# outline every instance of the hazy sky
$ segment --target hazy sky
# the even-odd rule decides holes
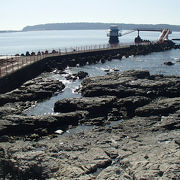
[[[0,0],[0,30],[21,30],[24,26],[31,25],[50,23],[75,22],[98,22],[121,23],[126,23],[149,24],[169,24],[180,25],[180,0]]]

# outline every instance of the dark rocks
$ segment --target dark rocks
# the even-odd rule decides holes
[[[44,117],[44,122],[41,117],[28,117],[23,115],[23,111],[28,108],[32,106],[35,102],[35,101],[39,101],[52,97],[54,93],[61,91],[62,91],[65,86],[62,82],[55,80],[47,80],[46,78],[38,77],[34,79],[29,81],[25,83],[20,87],[8,93],[0,95],[0,134],[3,135],[9,135],[11,134],[16,135],[20,135],[28,133],[32,133],[36,130],[34,129],[50,126],[51,119],[57,126],[56,122],[57,120],[50,116]],[[72,122],[70,123],[67,119],[65,124],[64,119],[59,125],[60,127],[65,125],[66,124],[77,124],[78,119],[74,118],[76,122]],[[69,120],[71,119],[70,117]]]
[[[109,69],[104,69],[104,72],[109,72],[111,70]]]
[[[20,114],[21,113],[20,109],[18,112],[17,108],[14,108],[10,106],[2,106],[4,107],[0,107],[0,118],[1,118],[10,114]]]
[[[143,106],[147,104],[151,101],[151,99],[146,97],[140,96],[131,96],[129,97],[123,98],[119,98],[116,103],[116,105],[119,109],[119,110],[123,116],[124,117],[133,117],[135,114],[135,110],[138,108]]]
[[[54,107],[54,111],[57,112],[64,112],[64,113],[76,111],[80,110],[83,111],[87,111],[89,112],[88,117],[96,117],[108,115],[106,114],[112,109],[115,98],[113,97],[94,97],[92,98],[76,98],[64,99],[56,102]]]
[[[156,124],[153,128],[153,130],[157,131],[158,130],[176,130],[180,129],[180,114],[179,107],[177,112],[176,110],[173,114],[171,111],[171,114],[166,116],[161,116],[161,121]]]
[[[65,156],[64,158],[62,153],[60,158],[51,157],[47,157],[43,150],[36,150],[36,149],[32,147],[32,150],[30,154],[27,150],[23,151],[25,152],[13,154],[11,158],[13,159],[8,162],[8,163],[10,167],[18,167],[13,169],[13,173],[14,173],[13,179],[18,179],[21,177],[27,177],[30,179],[49,179],[50,176],[51,178],[56,171],[57,173],[56,177],[57,176],[66,178],[71,179],[75,177],[77,178],[86,174],[91,174],[91,173],[96,171],[98,168],[102,168],[107,167],[110,163],[111,165],[111,160],[101,148],[92,148],[87,151],[88,152],[83,152],[78,154],[75,153],[73,154],[65,152]],[[64,164],[63,161],[67,155],[68,157],[76,163],[72,164]],[[78,160],[82,161],[82,166],[81,163],[80,165]],[[40,163],[37,163],[38,159],[40,160]],[[13,152],[13,149],[9,150]],[[78,166],[79,163],[79,168]]]
[[[70,75],[70,74],[64,77],[68,80],[73,80],[73,81],[77,79],[78,78],[73,75]]]
[[[80,71],[76,74],[70,74],[64,77],[68,80],[73,80],[73,81],[77,79],[83,79],[88,76],[88,73],[86,72]]]
[[[0,106],[1,106],[7,103],[20,102],[34,101],[38,101],[49,98],[56,92],[62,91],[64,88],[65,87],[63,83],[57,80],[49,80],[42,78],[39,77],[32,80],[28,81],[22,85],[22,86],[17,89],[5,94],[0,95]]]
[[[5,179],[21,179],[26,176],[30,179],[51,179],[55,178],[66,179],[118,179],[178,179],[180,171],[179,160],[180,114],[180,97],[179,93],[180,87],[180,82],[179,77],[172,76],[150,75],[148,71],[128,71],[121,73],[110,73],[104,76],[98,77],[87,78],[83,81],[82,94],[88,97],[64,99],[56,102],[54,110],[61,113],[45,116],[33,117],[23,116],[19,111],[15,112],[18,105],[22,107],[21,103],[16,101],[21,94],[21,88],[13,92],[18,98],[12,97],[11,102],[15,102],[12,107],[12,103],[5,103],[6,96],[2,98],[5,105],[0,110],[1,119],[0,124],[0,158],[4,161],[0,166],[0,176]],[[26,87],[29,93],[34,86],[33,82],[29,82],[22,88],[25,92]],[[60,135],[56,134],[57,130],[64,133]],[[73,128],[71,126],[77,126],[81,123],[81,127]],[[47,91],[52,91],[48,88],[42,90]],[[13,114],[8,115],[12,110]],[[56,84],[53,89],[56,90]],[[10,104],[11,106],[6,109]]]
[[[164,64],[170,66],[174,65],[174,63],[170,61],[166,62],[164,62]]]
[[[79,79],[83,79],[88,76],[88,73],[87,72],[79,71],[75,76],[79,78]]]
[[[80,121],[82,122],[80,123],[84,123],[86,125],[91,126],[89,125],[94,126],[94,125],[97,126],[103,126],[107,120],[106,119],[105,117],[94,117],[96,118],[91,117],[91,118],[86,117]]]
[[[88,76],[88,73],[86,72],[80,71],[76,74],[70,74],[64,77],[68,80],[73,80],[73,81],[77,79],[83,79]]]
[[[118,72],[120,70],[118,69],[113,69],[114,72]]]
[[[83,119],[86,114],[86,112],[77,111],[72,113],[64,114],[62,113],[57,115],[37,116],[29,116],[15,115],[11,115],[7,116],[0,120],[0,135],[23,135],[33,133],[35,132],[41,135],[42,133],[43,135],[42,129],[46,129],[47,130],[49,134],[53,132],[59,128],[61,129],[65,129],[69,126],[67,125],[78,125],[78,122],[82,119]]]
[[[120,61],[122,57],[128,57],[138,55],[145,55],[152,52],[158,52],[163,51],[177,47],[171,42],[166,42],[162,44],[137,45],[133,45],[126,48],[117,48],[113,49],[88,52],[74,54],[72,55],[70,54],[62,57],[58,57],[48,58],[48,61],[46,61],[46,68],[44,69],[48,70],[51,69],[51,70],[55,68],[63,70],[64,69],[68,66],[72,67],[79,66],[83,66],[87,64],[94,64],[98,62],[105,63],[106,60],[110,61],[113,59],[120,59]]]
[[[176,139],[178,140],[174,140],[176,141],[174,142],[180,146],[180,139]]]
[[[165,42],[161,44],[137,45],[129,46],[125,48],[105,49],[106,50],[99,49],[101,50],[87,52],[77,53],[64,55],[58,56],[60,55],[47,57],[41,60],[12,73],[7,76],[10,78],[1,78],[0,88],[0,92],[2,93],[7,92],[16,88],[17,88],[24,83],[24,82],[37,76],[44,72],[50,72],[54,70],[54,69],[63,70],[69,66],[72,67],[79,66],[83,66],[87,64],[93,64],[97,63],[101,60],[103,63],[108,60],[112,60],[113,58],[117,59],[121,59],[121,57],[126,57],[138,55],[143,55],[154,52],[158,52],[167,50],[177,47],[171,42]],[[38,54],[42,55],[43,54],[48,54],[48,51],[43,52],[45,53],[38,52]],[[28,56],[32,55],[28,52],[25,54]],[[25,56],[23,53],[22,56]],[[26,76],[22,75],[26,74]]]
[[[95,77],[87,78],[83,81],[82,86],[81,92],[84,98],[72,99],[67,99],[61,100],[56,103],[54,108],[55,112],[71,112],[79,110],[87,111],[89,112],[88,117],[107,117],[108,120],[119,119],[122,117],[127,118],[135,116],[150,116],[159,115],[157,116],[167,115],[173,113],[179,109],[180,105],[179,94],[180,84],[179,77],[169,76],[161,76],[159,75],[155,76],[151,76],[148,71],[128,71],[120,73],[110,73],[104,76]],[[114,114],[113,109],[117,109],[116,114]],[[110,97],[113,95],[115,97]]]
[[[103,77],[98,77],[88,78],[84,80],[82,84],[83,86],[81,91],[83,96],[91,97],[96,96],[102,96],[106,95],[117,96],[117,97],[122,98],[132,96],[143,96],[152,98],[161,97],[174,97],[179,96],[178,90],[180,87],[180,82],[178,77],[160,76],[150,76],[148,71],[128,71],[127,72],[119,73],[112,73],[108,74]]]
[[[146,116],[144,117],[155,115],[161,115],[159,116],[167,115],[171,113],[173,113],[179,109],[180,109],[180,99],[179,97],[177,98],[170,98],[166,99],[168,98],[159,99],[156,101],[154,101],[151,103],[139,108],[137,108],[135,114],[138,116]]]

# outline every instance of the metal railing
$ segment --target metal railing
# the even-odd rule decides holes
[[[4,76],[25,66],[30,64],[48,57],[59,56],[61,56],[69,54],[74,54],[88,52],[103,50],[117,49],[122,48],[128,47],[131,45],[136,45],[133,43],[125,43],[123,44],[113,45],[107,44],[95,45],[83,46],[71,48],[54,49],[50,50],[38,51],[36,53],[32,51],[31,53],[27,52],[29,53],[26,52],[26,55],[22,54],[23,55],[8,56],[5,58],[1,58],[0,61],[0,77]]]

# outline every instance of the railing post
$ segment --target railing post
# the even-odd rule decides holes
[[[13,59],[11,59],[12,61],[12,71],[14,71],[14,68]]]
[[[8,71],[8,58],[6,58],[6,75]]]
[[[18,57],[16,57],[16,62],[18,66],[18,70],[20,68],[19,63]]]

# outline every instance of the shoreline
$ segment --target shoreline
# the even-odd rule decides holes
[[[112,49],[103,49],[77,53],[75,52],[71,54],[59,55],[42,58],[40,56],[40,60],[31,63],[31,60],[29,66],[28,64],[17,69],[4,76],[3,75],[0,79],[0,93],[4,93],[12,90],[19,87],[21,85],[25,82],[34,78],[41,74],[43,72],[50,72],[54,70],[55,69],[61,70],[63,71],[67,66],[72,67],[79,66],[83,66],[87,64],[95,64],[99,62],[103,63],[106,61],[110,61],[113,59],[117,59],[121,60],[123,56],[128,57],[134,55],[132,56],[142,55],[146,55],[153,52],[160,52],[172,49],[172,48],[176,49],[180,48],[180,45],[176,45],[171,41],[167,41],[166,43],[160,44],[154,43],[156,44],[142,45],[133,45],[125,47]],[[14,70],[14,66],[12,66],[13,64],[10,67]],[[31,58],[31,56],[27,56],[27,58]],[[3,68],[7,69],[9,68],[5,67]],[[18,66],[19,68],[19,63],[18,62]],[[0,72],[1,74],[1,70],[0,68]]]

